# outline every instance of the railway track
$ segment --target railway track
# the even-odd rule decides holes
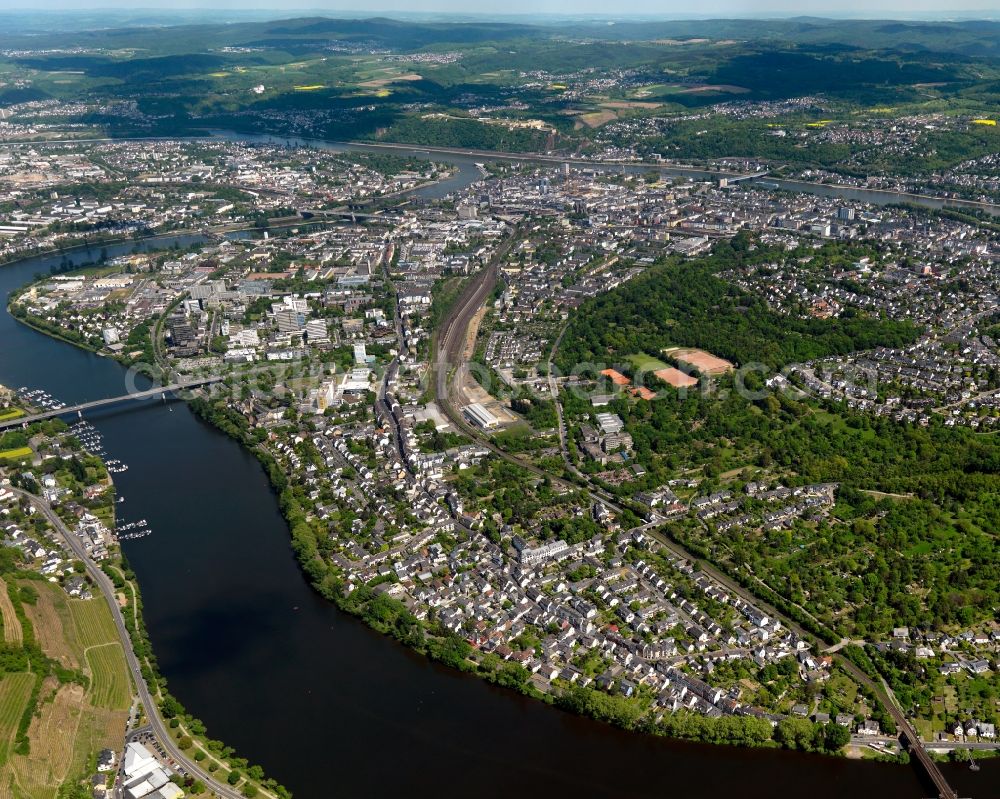
[[[577,474],[582,485],[552,474],[501,449],[489,437],[466,420],[454,400],[456,393],[451,379],[463,362],[468,326],[497,283],[499,264],[515,241],[515,237],[507,241],[490,262],[466,287],[441,325],[435,338],[432,359],[432,386],[435,399],[443,414],[461,431],[489,451],[537,476],[549,479],[553,484],[571,490],[586,490],[620,514],[624,509],[618,500],[574,469],[569,461],[561,412],[559,420],[561,448],[573,473]],[[904,740],[938,793],[939,799],[958,799],[957,793],[949,786],[938,766],[929,756],[919,736],[885,687],[881,686],[852,662],[838,653],[835,657],[856,679],[870,687],[896,723]],[[700,563],[700,568],[711,578],[748,602],[760,606],[801,637],[811,639],[815,637],[767,601],[740,586],[733,578],[700,559],[658,529],[665,522],[653,521],[639,528],[677,556]],[[550,354],[550,365],[555,356],[556,344]]]

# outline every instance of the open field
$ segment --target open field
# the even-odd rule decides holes
[[[86,654],[86,659],[91,672],[92,685],[89,699],[95,707],[113,710],[127,710],[130,704],[131,694],[131,682],[123,651],[120,644],[116,642],[90,648]]]
[[[14,460],[31,456],[34,452],[28,447],[18,447],[20,448],[9,449],[0,451],[0,460]]]
[[[17,418],[24,415],[24,411],[20,409],[14,408],[15,409],[4,410],[0,415],[0,421],[6,421],[12,419]]]
[[[76,630],[68,605],[68,600],[64,592],[57,586],[46,582],[40,583],[32,582],[38,592],[38,598],[34,605],[24,604],[24,610],[34,629],[36,638],[43,652],[48,656],[59,661],[64,666],[70,668],[79,668],[83,661],[83,649],[78,643]]]
[[[591,112],[579,115],[578,120],[590,128],[595,128],[617,119],[617,115],[614,111],[606,110],[605,111]]]
[[[745,94],[750,92],[749,88],[727,84],[700,84],[664,83],[640,88],[631,92],[631,96],[641,100],[658,98],[663,99],[678,95],[705,94]],[[657,103],[651,103],[654,107]]]
[[[367,88],[380,88],[397,81],[406,82],[418,81],[422,79],[421,75],[414,73],[407,73],[403,74],[393,74],[361,82],[357,85]]]
[[[650,111],[661,107],[662,103],[650,101],[622,100],[607,100],[596,98],[597,110],[586,111],[582,110],[575,110],[570,113],[575,117],[577,128],[585,125],[590,128],[596,128],[618,119],[622,112],[633,111]]]
[[[744,87],[726,84],[720,85],[711,85],[707,84],[689,87],[681,89],[678,93],[682,94],[697,93],[719,93],[742,94],[750,93],[750,89]]]
[[[662,103],[647,101],[607,101],[600,104],[602,108],[622,110],[634,109],[647,110],[653,110],[661,107]]]
[[[655,372],[656,370],[668,368],[669,364],[662,361],[645,353],[635,353],[627,356],[628,360],[632,362],[636,369],[646,372]]]
[[[19,645],[23,639],[23,633],[20,621],[16,615],[14,607],[8,592],[6,583],[0,578],[0,617],[2,617],[3,631],[3,636],[6,643]]]

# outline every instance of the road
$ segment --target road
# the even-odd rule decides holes
[[[467,327],[496,283],[495,261],[468,286],[440,326],[435,357],[435,372],[432,385],[436,400],[443,413],[463,432],[502,458],[538,475],[549,479],[555,484],[578,490],[581,486],[572,484],[508,453],[496,446],[488,435],[466,422],[452,402],[451,367],[457,367],[463,358]],[[860,682],[870,687],[892,717],[910,749],[939,792],[940,799],[958,799],[957,794],[947,783],[937,765],[929,756],[920,738],[886,686],[878,684],[847,658],[838,653],[833,656]],[[775,607],[743,587],[733,579],[665,535],[659,529],[667,520],[656,518],[635,529],[648,535],[676,556],[699,564],[701,571],[736,596],[768,613],[806,641],[816,637]],[[552,365],[565,328],[562,329],[549,355],[549,386],[558,410],[561,450],[568,467],[591,493],[620,515],[624,510],[620,501],[577,470],[571,460],[566,443],[567,433],[558,397],[558,384],[552,374]]]
[[[34,422],[70,414],[80,411],[96,408],[129,400],[138,400],[150,398],[167,393],[217,383],[223,381],[225,377],[215,376],[198,378],[173,383],[119,396],[92,401],[34,414],[14,418],[0,423],[0,430],[11,427],[26,426]]]
[[[108,576],[89,558],[78,537],[70,531],[48,503],[36,496],[21,489],[10,487],[11,491],[28,501],[47,519],[78,559],[82,561],[92,582],[100,589],[112,612],[113,617],[139,699],[145,710],[149,726],[156,736],[167,755],[181,768],[194,777],[201,780],[218,796],[228,799],[243,799],[242,794],[231,786],[219,782],[177,747],[175,742],[159,713],[158,707],[143,677],[139,662],[133,650],[130,636],[121,611],[113,584]]]

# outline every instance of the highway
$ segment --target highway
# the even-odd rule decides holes
[[[169,757],[181,768],[194,777],[203,781],[214,794],[225,799],[243,799],[242,794],[230,785],[219,782],[179,749],[159,713],[158,707],[142,675],[141,667],[132,647],[131,639],[118,603],[114,586],[109,577],[90,559],[78,537],[70,531],[48,503],[36,496],[21,489],[10,487],[11,491],[25,499],[43,514],[79,560],[83,562],[91,581],[99,588],[110,608],[125,654],[135,688],[148,720],[148,725]]]

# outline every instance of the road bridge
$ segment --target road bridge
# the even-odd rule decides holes
[[[26,426],[35,422],[114,404],[130,400],[140,400],[179,391],[217,383],[222,381],[225,377],[217,376],[210,376],[175,382],[164,386],[158,386],[145,390],[107,398],[76,404],[16,418],[0,422],[0,430],[20,426]]]
[[[771,172],[767,171],[762,171],[757,173],[748,174],[726,175],[720,178],[720,181],[725,181],[725,185],[730,186],[743,182],[748,182],[768,176]]]

